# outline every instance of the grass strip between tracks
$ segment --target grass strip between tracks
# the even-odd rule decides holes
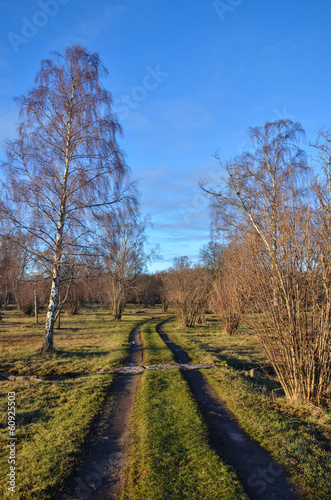
[[[178,500],[188,499],[193,500],[234,499],[238,500],[247,498],[233,470],[222,462],[217,455],[208,445],[207,430],[187,385],[178,369],[169,371],[147,371],[143,375],[136,399],[131,425],[130,442],[130,455],[127,473],[127,483],[124,498],[132,500]]]
[[[167,363],[174,363],[174,358],[171,352],[156,331],[155,326],[161,321],[160,318],[155,321],[148,323],[141,328],[140,332],[141,338],[144,348],[144,364],[147,365]],[[167,316],[163,319],[166,320]]]

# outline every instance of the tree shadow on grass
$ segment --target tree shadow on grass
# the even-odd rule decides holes
[[[32,423],[36,423],[47,422],[51,417],[44,411],[40,410],[22,411],[18,412],[17,417],[17,425],[20,429],[21,428],[28,425]]]
[[[34,360],[38,359],[42,359],[46,361],[55,359],[59,360],[69,358],[78,358],[99,357],[103,357],[110,354],[110,352],[121,351],[123,350],[121,349],[102,351],[97,350],[93,351],[87,350],[69,350],[57,349],[50,352],[38,352],[33,354],[30,359]]]
[[[70,351],[58,350],[57,353],[57,357],[62,358],[78,358],[99,357],[103,357],[110,354],[110,350],[106,351],[87,351],[83,350],[79,351]]]
[[[231,355],[228,350],[228,346],[222,347],[212,347],[207,343],[199,342],[199,347],[204,351],[215,354],[219,361],[227,361],[228,365],[236,369],[243,370],[258,369],[271,375],[276,375],[272,366],[273,365],[263,362],[252,361],[250,358],[251,350],[250,348],[240,347],[236,346],[236,353],[241,359],[237,357]]]

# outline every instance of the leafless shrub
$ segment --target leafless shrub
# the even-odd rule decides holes
[[[214,277],[212,290],[209,297],[209,302],[211,310],[215,313],[219,321],[224,326],[223,333],[230,335],[237,333],[244,309],[244,299],[245,295],[243,287],[243,282],[239,272],[238,257],[238,253],[241,249],[238,245],[234,245],[223,250],[222,266]]]
[[[330,363],[331,333],[330,327],[331,311],[330,194],[315,179],[315,190],[308,190],[307,166],[303,153],[298,147],[297,136],[302,133],[300,125],[285,120],[268,124],[261,128],[250,129],[251,139],[256,148],[254,153],[246,153],[226,164],[225,190],[219,187],[214,190],[205,189],[214,198],[214,220],[216,227],[229,227],[230,233],[240,239],[245,250],[245,258],[241,264],[242,277],[254,308],[253,320],[255,330],[277,374],[288,399],[295,401],[302,400],[320,404],[329,398],[331,378]],[[330,171],[328,162],[325,170],[328,178]]]
[[[207,306],[207,300],[211,284],[210,274],[201,266],[193,266],[186,256],[175,260],[175,266],[163,275],[165,294],[170,305],[174,307],[179,317],[181,325],[185,327],[193,327],[198,323],[204,322],[205,313]]]
[[[156,304],[161,302],[162,287],[163,285],[160,276],[153,274],[143,274],[137,278],[135,288],[134,286],[135,297],[136,301],[141,304],[146,308],[148,307],[152,307]]]
[[[78,300],[76,295],[74,294],[72,294],[68,300],[66,304],[66,305],[65,309],[68,315],[73,316],[78,314],[79,306]]]

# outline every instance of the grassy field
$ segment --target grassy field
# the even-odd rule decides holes
[[[44,318],[36,325],[33,318],[24,316],[20,312],[13,308],[4,309],[4,319],[0,324],[0,371],[9,374],[52,376],[65,375],[63,376],[82,375],[97,370],[121,365],[128,354],[130,347],[128,334],[136,324],[150,318],[152,313],[155,316],[161,316],[158,310],[146,310],[139,314],[136,313],[137,308],[127,308],[120,323],[112,321],[109,310],[96,308],[82,309],[78,315],[72,316],[62,315],[61,330],[55,329],[54,343],[57,353],[47,359],[37,354],[37,350],[41,347],[44,330]]]
[[[206,370],[204,374],[209,382],[235,415],[243,428],[266,448],[277,461],[282,464],[292,473],[294,478],[303,489],[307,498],[313,500],[331,498],[331,408],[318,408],[311,406],[290,404],[282,397],[272,398],[273,394],[283,394],[276,379],[265,376],[258,379],[248,377],[248,368],[258,366],[263,367],[267,362],[257,341],[250,331],[243,331],[237,336],[227,336],[220,333],[222,328],[211,318],[206,325],[193,329],[182,329],[177,321],[168,323],[164,328],[169,337],[187,352],[195,362],[205,362],[218,363],[224,359],[231,366]]]
[[[50,499],[50,489],[62,485],[76,464],[77,456],[81,450],[93,419],[100,409],[105,396],[114,378],[113,374],[92,374],[97,370],[122,365],[130,349],[129,335],[133,327],[151,316],[151,310],[138,315],[135,308],[129,308],[120,323],[111,321],[109,310],[84,309],[76,316],[62,316],[62,328],[55,333],[54,344],[59,353],[46,359],[36,354],[37,349],[41,347],[43,335],[43,320],[35,326],[33,318],[25,317],[15,309],[7,308],[4,312],[4,319],[0,324],[1,357],[0,362],[0,372],[8,374],[31,375],[39,375],[50,378],[41,382],[34,380],[0,381],[1,412],[0,417],[0,498],[39,499]],[[18,496],[7,491],[6,478],[8,471],[8,432],[6,416],[7,404],[7,393],[15,391],[17,410],[17,483],[19,490]],[[158,314],[153,309],[153,316]]]
[[[106,392],[113,379],[112,375],[93,375],[74,379],[39,383],[33,382],[1,382],[1,406],[3,410],[1,414],[0,433],[1,448],[0,461],[0,492],[1,498],[38,499],[45,499],[50,498],[50,488],[59,488],[69,476],[76,463],[76,457],[82,449],[83,443],[95,415],[100,409]],[[17,435],[16,467],[18,492],[17,496],[6,490],[6,482],[8,451],[6,447],[8,434],[5,417],[7,391],[15,391],[17,407]]]
[[[149,371],[144,373],[136,399],[131,429],[131,455],[127,475],[127,485],[125,499],[134,500],[211,500],[215,499],[238,500],[247,498],[233,471],[221,461],[208,445],[206,428],[186,384],[177,369],[169,371]]]
[[[24,500],[45,500],[53,498],[52,491],[60,489],[75,468],[93,421],[111,388],[115,375],[97,371],[123,365],[130,349],[129,335],[133,327],[152,317],[158,318],[141,328],[141,337],[145,347],[144,365],[174,363],[173,355],[156,332],[155,327],[158,322],[167,318],[158,308],[137,313],[137,307],[128,307],[121,322],[113,322],[108,310],[94,307],[80,310],[78,316],[62,316],[62,328],[56,331],[54,341],[57,353],[46,358],[38,355],[37,349],[41,347],[44,327],[42,314],[39,325],[10,306],[4,310],[4,318],[0,325],[0,373],[43,376],[44,380],[0,380],[1,411],[0,416],[0,497]],[[302,487],[307,499],[331,499],[331,410],[302,405],[289,405],[283,397],[272,398],[273,394],[282,395],[278,381],[273,377],[263,376],[258,379],[249,378],[249,369],[253,367],[265,368],[268,363],[252,330],[242,328],[240,335],[229,337],[220,333],[222,329],[211,315],[206,324],[193,329],[182,329],[176,320],[164,325],[165,332],[190,355],[194,362],[205,362],[217,365],[226,360],[229,367],[217,367],[203,372],[210,383],[233,412],[244,429],[267,449],[273,457],[287,468]],[[131,428],[131,450],[126,497],[131,500],[148,499],[239,499],[245,496],[233,472],[224,465],[208,445],[205,426],[187,387],[178,370],[168,371],[145,371],[136,399]],[[8,392],[15,392],[17,408],[17,483],[20,492],[16,494],[7,491],[8,455],[7,398]]]

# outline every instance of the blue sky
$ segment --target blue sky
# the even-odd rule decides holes
[[[159,244],[163,260],[153,263],[152,270],[168,268],[175,256],[187,255],[194,260],[198,259],[199,248],[209,240],[209,222],[208,203],[198,189],[198,179],[216,180],[221,172],[213,155],[219,147],[224,160],[246,149],[246,128],[284,117],[301,122],[307,133],[307,140],[313,141],[317,130],[323,126],[331,126],[330,63],[331,33],[330,29],[331,5],[329,1],[241,0],[109,0],[9,0],[0,2],[1,13],[0,64],[0,141],[14,136],[17,116],[12,98],[23,93],[31,87],[41,61],[53,50],[61,50],[72,42],[81,42],[90,50],[99,52],[110,73],[104,85],[113,93],[114,105],[124,130],[124,137],[121,142],[134,177],[139,180],[142,213],[150,215],[154,228],[148,231],[149,245]]]

